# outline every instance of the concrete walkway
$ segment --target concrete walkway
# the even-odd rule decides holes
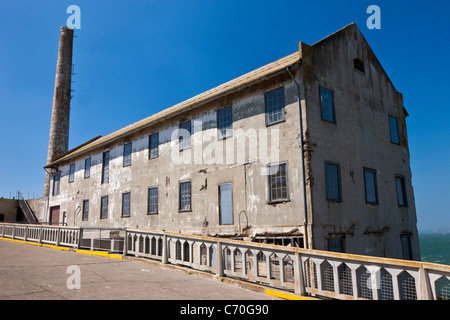
[[[168,268],[164,268],[134,260],[110,258],[30,245],[0,239],[0,300],[49,300],[60,299],[107,300],[111,299],[130,300],[231,300],[267,300],[278,299],[272,296],[239,287],[179,270]],[[79,283],[79,289],[75,286]]]

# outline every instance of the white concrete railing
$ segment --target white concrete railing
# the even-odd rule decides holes
[[[337,299],[402,300],[419,299],[423,300],[450,299],[450,266],[430,263],[347,254],[297,248],[218,238],[188,235],[166,232],[127,229],[123,254],[159,260],[163,263],[171,263],[214,273],[220,277],[224,276],[267,285],[286,290],[290,290],[301,295],[311,295]]]
[[[45,244],[51,244],[57,246],[78,247],[79,243],[80,229],[76,227],[66,227],[42,225],[15,224],[1,223],[0,226],[0,236],[6,238],[16,239],[20,240]]]
[[[310,295],[338,299],[401,300],[416,299],[430,300],[443,299],[450,300],[450,266],[430,263],[347,254],[305,249],[220,238],[187,235],[169,232],[132,229],[126,229],[123,254],[158,260],[165,264],[169,263],[213,273],[220,277],[224,276],[262,284],[294,292],[301,295]],[[92,238],[83,239],[83,228],[40,225],[29,225],[0,223],[0,237],[77,248],[82,247],[82,240],[88,240],[92,249]]]

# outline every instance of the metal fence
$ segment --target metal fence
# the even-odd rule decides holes
[[[308,295],[335,299],[374,300],[450,300],[450,266],[423,262],[374,257],[322,251],[236,240],[189,235],[167,232],[136,229],[67,227],[0,223],[0,237],[69,247],[117,252],[132,256],[150,259],[212,273],[220,277],[229,277],[294,292],[301,295]]]

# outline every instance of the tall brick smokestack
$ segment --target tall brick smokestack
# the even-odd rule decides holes
[[[71,98],[71,81],[72,63],[73,41],[74,30],[64,26],[60,28],[60,34],[58,54],[55,81],[50,131],[48,149],[47,164],[51,163],[54,158],[59,156],[68,151],[69,141],[70,102]],[[50,176],[46,173],[44,189],[44,195],[46,198],[49,194],[50,182]]]

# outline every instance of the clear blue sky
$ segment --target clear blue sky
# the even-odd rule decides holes
[[[53,0],[49,1],[1,0],[0,9],[0,196],[6,197],[20,189],[27,196],[42,196],[56,63],[60,27],[66,25],[68,5],[77,4],[81,9],[81,30],[76,30],[73,62],[75,66],[70,131],[70,149],[100,134],[107,134],[297,50],[299,41],[312,44],[352,22],[358,25],[398,90],[403,93],[405,106],[410,115],[407,119],[412,170],[419,230],[445,228],[450,229],[450,211],[447,199],[450,195],[450,147],[449,59],[450,45],[450,1],[443,0],[425,1],[283,1],[250,0],[172,1],[101,1]],[[366,8],[373,3],[381,8],[381,30],[368,30]]]

